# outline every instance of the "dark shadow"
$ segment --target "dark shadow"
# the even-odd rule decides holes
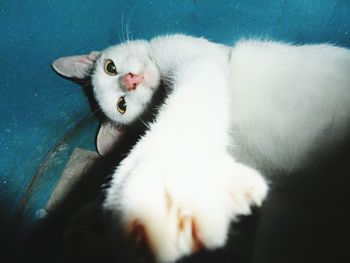
[[[343,141],[342,145],[330,155],[326,154],[311,166],[306,170],[282,177],[276,182],[263,209],[255,244],[253,263],[296,262],[300,263],[319,262],[350,262],[349,246],[350,228],[350,217],[348,211],[350,198],[349,194],[350,172],[349,160],[350,154],[350,139]],[[327,149],[322,150],[327,153]]]
[[[348,215],[350,171],[349,166],[350,143],[345,143],[330,156],[323,157],[306,170],[288,176],[282,174],[273,184],[272,190],[262,209],[255,209],[253,215],[244,217],[238,222],[233,224],[228,244],[224,248],[214,251],[205,251],[179,261],[185,263],[233,262],[240,263],[257,263],[350,262],[349,250],[350,219]],[[113,153],[98,160],[64,201],[62,205],[38,223],[27,234],[22,244],[18,262],[87,262],[152,262],[151,256],[141,249],[137,249],[124,239],[120,230],[116,228],[118,224],[105,212],[101,208],[104,196],[103,185],[107,184],[115,167],[135,143],[146,127],[141,123],[136,123],[129,130],[122,144],[118,145]],[[92,94],[92,89],[83,84],[93,112],[97,106]],[[155,97],[154,105],[159,105],[167,95],[164,91]],[[156,112],[156,106],[142,118],[146,121],[151,121]]]
[[[240,263],[319,262],[350,262],[348,254],[350,228],[348,224],[350,220],[347,211],[349,199],[348,183],[350,182],[350,171],[348,167],[349,143],[344,143],[343,147],[334,154],[320,160],[308,169],[288,176],[282,175],[273,185],[272,190],[262,210],[256,208],[252,216],[242,217],[239,222],[232,224],[232,230],[228,243],[224,248],[214,251],[205,251],[179,261],[185,263],[234,262]],[[139,131],[127,134],[129,142],[125,141],[125,145],[119,147],[114,154],[100,159],[90,170],[85,178],[67,198],[60,208],[38,224],[27,237],[23,247],[20,262],[43,262],[48,260],[62,262],[152,262],[151,258],[141,250],[134,249],[122,236],[122,232],[116,229],[117,222],[111,222],[111,217],[101,211],[101,204],[103,200],[103,192],[100,187],[106,183],[116,164],[140,135]]]
[[[16,224],[17,226],[16,218],[13,218],[12,211],[9,212],[11,206],[4,197],[2,201],[0,209],[0,252],[3,261],[8,259],[12,261],[16,260],[19,250],[17,231]]]

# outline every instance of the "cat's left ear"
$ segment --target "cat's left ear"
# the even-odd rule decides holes
[[[54,70],[60,74],[65,77],[72,78],[83,79],[89,76],[90,73],[96,61],[99,57],[101,53],[102,52],[94,51],[87,55],[81,55],[65,57],[60,58],[56,60],[52,63],[52,68],[53,66]]]

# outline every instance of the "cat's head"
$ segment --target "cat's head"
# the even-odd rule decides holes
[[[111,47],[102,52],[96,63],[92,76],[92,81],[95,96],[101,108],[109,118],[121,124],[128,124],[134,121],[143,113],[150,101],[160,82],[160,74],[157,67],[148,54],[148,42],[142,41],[136,41]]]
[[[62,75],[69,78],[83,79],[91,76],[91,79],[95,97],[100,107],[107,117],[118,124],[126,125],[131,123],[138,119],[148,106],[152,98],[160,83],[160,73],[157,66],[148,53],[148,42],[144,41],[134,41],[110,47],[101,52],[94,51],[87,55],[81,55],[61,58],[53,62],[53,68]]]
[[[86,79],[91,78],[91,81],[95,97],[100,107],[105,114],[113,123],[109,122],[103,123],[99,130],[96,143],[97,148],[100,154],[104,155],[111,151],[121,138],[124,131],[123,127],[137,120],[145,111],[148,107],[155,92],[160,84],[160,73],[157,66],[148,53],[148,42],[144,41],[134,41],[110,47],[101,52],[94,51],[89,54],[66,57],[59,58],[53,62],[52,66],[58,73],[68,78],[75,79]]]

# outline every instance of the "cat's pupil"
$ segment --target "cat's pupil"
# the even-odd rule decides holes
[[[121,112],[119,113],[124,114],[126,111],[126,102],[124,97],[120,97],[117,103],[117,108],[118,112]]]
[[[116,75],[117,73],[116,67],[113,61],[109,59],[105,62],[105,64],[104,68],[106,73],[110,75]]]
[[[108,66],[108,71],[111,72],[115,72],[116,70],[116,69],[113,63],[109,63]]]

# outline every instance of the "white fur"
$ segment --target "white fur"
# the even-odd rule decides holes
[[[343,138],[348,128],[350,112],[350,50],[326,44],[297,46],[283,43],[255,40],[242,40],[232,48],[189,36],[175,35],[155,38],[149,42],[137,41],[110,48],[102,53],[96,65],[93,80],[96,97],[107,116],[116,121],[126,124],[134,119],[145,109],[157,86],[160,78],[172,80],[172,91],[149,129],[115,171],[104,204],[105,209],[113,211],[120,217],[127,234],[133,233],[135,223],[143,228],[149,245],[158,262],[172,262],[199,249],[199,244],[211,250],[224,245],[228,235],[229,223],[241,214],[249,214],[251,204],[260,205],[266,196],[268,188],[266,181],[258,171],[269,171],[280,170],[289,172],[301,167],[312,159],[313,154]],[[137,89],[139,100],[127,107],[131,117],[120,121],[114,105],[118,97],[126,94],[119,90],[118,77],[111,78],[102,72],[102,61],[112,57],[122,75],[133,67],[150,69],[152,79],[147,87]]]
[[[295,46],[283,43],[249,40],[240,42],[233,48],[230,62],[232,86],[232,120],[233,134],[232,138],[237,146],[232,149],[236,157],[243,162],[267,171],[275,170],[292,171],[311,161],[318,152],[330,151],[332,146],[341,141],[349,130],[350,116],[350,53],[348,49],[336,47],[328,44]]]
[[[144,41],[136,41],[109,48],[102,52],[96,63],[94,72],[92,77],[92,81],[95,96],[104,112],[111,120],[124,125],[129,124],[137,119],[144,111],[148,105],[154,93],[159,86],[160,78],[160,74],[156,64],[152,62],[148,54],[148,43]],[[145,79],[135,90],[128,91],[123,84],[123,78],[127,73],[132,73],[136,75],[142,74]],[[112,59],[119,73],[115,76],[110,76],[104,72],[104,64],[107,59]],[[124,115],[117,111],[116,103],[121,96],[125,97],[127,109]]]
[[[149,245],[159,262],[171,262],[196,250],[197,237],[205,248],[213,249],[224,245],[227,238],[230,222],[240,214],[248,214],[250,205],[261,204],[266,195],[268,187],[262,176],[255,170],[237,162],[235,158],[253,167],[268,170],[276,169],[290,171],[299,166],[307,159],[309,153],[315,149],[331,143],[344,133],[350,110],[350,54],[348,50],[327,45],[316,45],[294,46],[280,43],[248,40],[240,42],[232,49],[200,39],[178,35],[157,38],[145,44],[162,75],[166,77],[170,75],[174,78],[174,90],[163,106],[156,121],[151,125],[150,129],[116,170],[103,207],[121,214],[123,223],[128,231],[135,220],[144,226]],[[190,232],[195,222],[195,236]]]
[[[228,151],[230,123],[229,68],[229,49],[204,40],[181,36],[173,36],[153,40],[150,44],[150,54],[156,62],[162,75],[172,74],[174,79],[174,91],[165,102],[156,121],[151,125],[150,129],[116,171],[107,195],[104,207],[120,214],[125,228],[129,230],[135,220],[144,226],[149,245],[158,260],[162,262],[172,262],[182,256],[194,252],[198,247],[198,239],[205,248],[213,249],[224,245],[227,238],[229,223],[240,214],[249,214],[250,204],[261,204],[267,192],[267,185],[258,172],[235,161]],[[195,226],[195,238],[191,232]]]

